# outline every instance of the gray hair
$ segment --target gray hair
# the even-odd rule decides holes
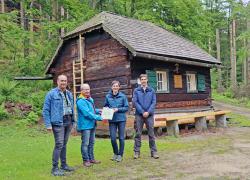
[[[86,89],[90,89],[90,88],[89,84],[85,83],[83,85],[82,83],[80,89],[82,90]]]

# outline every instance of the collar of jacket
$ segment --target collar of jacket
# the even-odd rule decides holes
[[[120,90],[115,96],[112,91],[111,89],[108,93],[110,97],[120,97],[121,95]]]
[[[148,92],[152,91],[151,87],[147,86],[145,90],[145,92]],[[142,86],[140,86],[139,91],[140,91],[144,92],[144,90]]]
[[[60,90],[61,91],[57,86],[56,89],[56,90],[58,94],[60,94]],[[67,95],[69,91],[66,89],[66,90]]]

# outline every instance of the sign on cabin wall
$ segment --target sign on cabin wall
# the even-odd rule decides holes
[[[182,88],[183,87],[182,82],[182,75],[174,75],[174,88]]]

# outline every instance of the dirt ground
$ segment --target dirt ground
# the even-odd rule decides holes
[[[161,154],[161,159],[162,163],[161,168],[164,168],[166,171],[166,175],[162,177],[154,178],[157,179],[183,179],[187,180],[200,179],[250,179],[250,128],[244,127],[232,127],[225,130],[218,131],[215,133],[210,133],[195,135],[191,135],[186,137],[182,137],[184,141],[188,141],[196,139],[199,140],[206,139],[212,137],[219,137],[218,142],[213,144],[214,143],[208,144],[208,147],[200,149],[194,150],[189,151],[166,154]],[[219,142],[220,137],[223,141]]]

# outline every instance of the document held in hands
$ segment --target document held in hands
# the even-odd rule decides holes
[[[104,119],[112,120],[114,112],[114,110],[107,107],[103,107],[101,117]]]

